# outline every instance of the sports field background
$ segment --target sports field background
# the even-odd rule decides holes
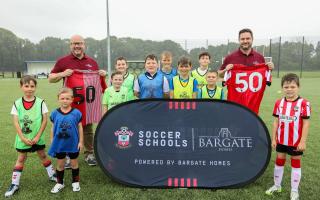
[[[273,184],[273,171],[275,155],[273,150],[271,161],[266,171],[257,181],[239,189],[208,190],[200,189],[148,189],[130,188],[119,184],[113,181],[102,172],[99,167],[91,167],[87,166],[83,159],[82,154],[79,160],[80,168],[80,179],[81,191],[77,193],[72,192],[71,183],[71,171],[66,169],[65,176],[65,182],[66,186],[62,192],[58,194],[51,194],[50,191],[54,184],[48,180],[46,172],[42,166],[36,154],[29,154],[21,179],[20,191],[10,199],[28,199],[32,200],[39,199],[133,199],[145,200],[150,199],[217,199],[243,199],[247,200],[264,199],[289,199],[290,191],[290,159],[287,159],[283,182],[283,192],[273,197],[265,195],[264,191]],[[307,200],[315,200],[320,198],[320,189],[319,185],[320,175],[320,161],[319,157],[320,145],[320,127],[319,123],[320,93],[320,72],[305,72],[301,81],[301,96],[306,98],[311,102],[312,110],[311,125],[307,145],[307,149],[302,159],[302,178],[300,186],[300,199]],[[13,146],[15,134],[10,113],[11,107],[15,99],[21,96],[18,79],[11,79],[1,78],[0,82],[1,88],[0,101],[0,199],[4,198],[4,194],[11,182],[12,169],[17,158],[17,154]],[[280,79],[274,77],[272,86],[266,89],[265,95],[260,108],[260,115],[271,133],[271,127],[273,119],[272,115],[272,111],[275,100],[281,97],[280,89]],[[39,80],[36,95],[46,100],[50,112],[57,107],[56,94],[61,83],[53,84],[49,84],[47,79]],[[47,147],[49,147],[49,131],[52,125],[49,123],[44,134],[46,134]]]

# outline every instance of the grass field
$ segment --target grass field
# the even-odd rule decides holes
[[[36,154],[29,154],[22,176],[20,190],[12,199],[80,199],[155,199],[238,199],[255,199],[289,199],[290,191],[290,162],[287,162],[283,183],[283,192],[273,197],[265,196],[264,191],[273,184],[273,171],[275,155],[273,151],[271,161],[266,171],[257,181],[240,189],[209,190],[199,189],[190,189],[186,190],[182,189],[150,189],[144,190],[136,188],[131,188],[118,184],[111,180],[101,171],[99,167],[89,167],[85,163],[81,155],[80,160],[81,192],[77,193],[72,192],[71,183],[71,171],[67,170],[65,174],[65,181],[66,187],[61,193],[54,195],[49,192],[55,184],[48,181],[45,170],[40,163]],[[311,73],[301,80],[301,96],[305,97],[311,102],[312,108],[311,126],[307,145],[307,149],[302,160],[302,180],[300,186],[300,195],[301,199],[308,199],[312,200],[319,199],[320,193],[319,185],[320,175],[319,161],[320,138],[319,133],[320,127],[319,123],[320,91],[319,85],[320,81],[319,74]],[[11,174],[17,155],[13,146],[15,134],[10,113],[11,107],[14,100],[22,95],[19,88],[18,79],[0,79],[1,90],[0,97],[1,101],[0,114],[0,123],[1,127],[0,140],[0,196],[4,198],[4,194],[11,182]],[[278,92],[280,89],[280,80],[274,77],[272,86],[266,90],[265,96],[260,109],[260,115],[265,122],[270,131],[273,118],[271,115],[275,99],[282,97]],[[57,105],[56,100],[56,93],[61,84],[50,84],[45,80],[39,80],[37,94],[37,96],[44,98],[50,110],[54,109]],[[48,125],[45,132],[48,143],[49,141],[49,131],[52,125]]]

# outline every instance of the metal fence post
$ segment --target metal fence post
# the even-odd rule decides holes
[[[303,57],[304,59],[304,47],[305,39],[303,35],[302,42],[302,51],[301,55],[300,70],[300,78],[302,78],[302,70],[304,61]]]
[[[281,49],[281,35],[279,39],[278,55],[278,64],[277,62],[278,69],[277,74],[277,78],[279,78],[280,64]]]
[[[269,50],[269,57],[272,57],[271,53],[272,53],[271,49],[272,49],[271,45],[272,47],[272,39],[270,39]]]

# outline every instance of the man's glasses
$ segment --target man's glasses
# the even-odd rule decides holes
[[[70,44],[75,46],[79,45],[77,46],[81,46],[85,43],[83,42],[71,42]]]

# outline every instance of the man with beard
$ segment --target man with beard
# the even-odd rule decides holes
[[[49,75],[49,83],[55,83],[63,79],[65,82],[65,79],[75,73],[76,70],[91,71],[98,71],[101,80],[104,80],[106,75],[106,71],[100,69],[96,61],[87,55],[85,53],[85,42],[83,37],[79,35],[73,35],[70,40],[70,54],[58,59],[54,67]],[[84,138],[85,156],[85,160],[88,164],[88,165],[92,166],[96,165],[96,160],[93,153],[93,140],[94,136],[93,131],[93,125],[91,123],[83,125]],[[101,84],[104,90],[106,86],[104,81]],[[65,168],[70,168],[68,161],[67,160]]]
[[[237,50],[226,56],[221,66],[219,71],[220,77],[223,77],[224,73],[229,70],[233,68],[234,64],[241,64],[247,66],[252,66],[256,64],[265,63],[265,60],[263,56],[252,48],[253,38],[253,34],[251,30],[247,28],[246,28],[239,31],[239,35],[238,37],[240,45],[238,50]],[[266,63],[271,71],[274,68],[274,64],[271,62],[269,62]]]
[[[263,56],[252,48],[253,38],[253,34],[251,30],[246,28],[239,31],[238,39],[240,44],[239,49],[226,56],[223,63],[220,68],[219,72],[219,76],[224,78],[225,83],[228,88],[228,95],[227,100],[232,101],[247,107],[253,111],[258,114],[260,105],[266,85],[271,85],[271,71],[274,67],[274,64],[271,62],[266,62]]]

